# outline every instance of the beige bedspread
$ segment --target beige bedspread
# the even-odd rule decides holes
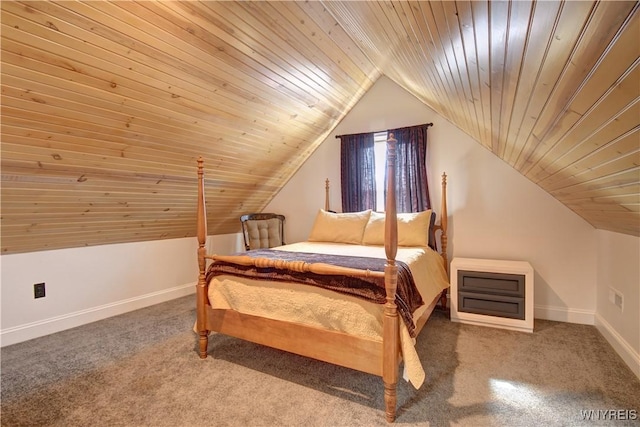
[[[291,283],[261,281],[222,275],[213,278],[210,284],[208,296],[212,308],[223,309],[233,309],[242,313],[314,326],[359,336],[382,340],[382,330],[383,306],[321,288]],[[427,305],[449,285],[440,255],[429,248],[417,248],[399,247],[396,259],[409,265],[417,287]],[[275,248],[290,251],[370,257],[385,258],[384,246],[366,246],[318,242],[301,242]],[[401,330],[400,334],[405,376],[417,389],[423,383],[425,375],[414,346],[415,340],[410,337],[407,329],[403,322],[399,322]],[[428,308],[424,305],[416,310],[413,314],[415,321]]]

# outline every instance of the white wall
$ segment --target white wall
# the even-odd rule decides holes
[[[596,326],[607,339],[640,379],[640,238],[606,231],[597,230],[598,249],[597,306]],[[609,301],[609,291],[611,287],[623,295],[623,305],[622,310]]]
[[[443,171],[448,174],[449,258],[460,257],[529,261],[535,271],[535,318],[596,325],[640,378],[640,261],[640,238],[595,229],[551,196],[386,77],[382,77],[345,118],[264,210],[283,213],[287,216],[286,233],[288,242],[304,240],[308,235],[318,209],[324,206],[324,180],[329,177],[331,184],[331,208],[340,212],[340,142],[333,135],[374,131],[433,122],[434,126],[429,129],[428,161],[430,193],[433,206],[438,211],[441,197],[440,178]],[[622,292],[625,298],[624,312],[620,313],[608,301],[609,285]]]
[[[59,331],[195,292],[195,284],[198,272],[196,251],[198,242],[194,238],[189,238],[119,244],[8,255],[2,255],[0,259],[1,275],[0,293],[1,321],[0,341],[3,346]],[[240,234],[209,237],[208,247],[215,246],[217,254],[231,253],[241,249]],[[44,298],[34,299],[32,284],[46,282],[46,294]]]
[[[432,122],[434,126],[429,129],[428,158],[430,195],[435,209],[439,211],[441,173],[446,171],[448,176],[449,256],[529,261],[535,270],[535,310],[537,318],[593,324],[596,306],[596,267],[597,253],[595,229],[559,202],[389,79],[383,76],[354,108],[265,209],[287,215],[287,241],[300,241],[307,237],[318,209],[324,206],[324,181],[327,176],[332,182],[331,207],[340,211],[340,142],[333,135],[373,131]]]
[[[433,143],[430,164],[448,172],[448,200],[453,256],[528,261],[535,269],[535,316],[544,319],[593,324],[595,308],[596,262],[597,258],[595,229],[581,218],[497,157],[444,120],[438,120],[429,137]]]

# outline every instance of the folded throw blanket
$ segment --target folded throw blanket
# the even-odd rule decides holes
[[[354,277],[342,275],[326,275],[307,272],[299,272],[271,267],[267,268],[261,268],[253,266],[246,266],[220,261],[214,261],[208,268],[206,278],[207,284],[213,276],[228,275],[264,280],[285,281],[321,287],[345,294],[361,298],[375,303],[382,304],[386,303],[386,292],[383,278],[371,277]],[[377,258],[321,254],[264,249],[255,249],[242,254],[255,258],[282,259],[288,261],[301,261],[309,263],[323,263],[363,270],[378,271],[384,271],[386,260]],[[397,260],[398,276],[395,302],[399,313],[405,324],[411,337],[416,337],[416,328],[411,314],[424,303],[420,294],[415,285],[413,277],[407,264]]]

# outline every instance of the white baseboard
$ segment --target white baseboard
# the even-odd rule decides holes
[[[611,345],[633,372],[640,380],[640,354],[633,349],[624,339],[623,337],[619,335],[611,325],[599,315],[596,314],[596,320],[595,325],[597,329]]]
[[[196,287],[195,282],[108,304],[26,324],[0,330],[0,343],[2,347],[58,332],[121,314],[195,293]]]
[[[534,310],[534,317],[540,319],[580,324],[593,325],[595,324],[595,312],[587,310],[566,308],[567,307],[559,307],[535,305]]]

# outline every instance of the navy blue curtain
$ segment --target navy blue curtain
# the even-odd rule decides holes
[[[341,174],[342,212],[356,212],[368,209],[375,210],[376,204],[376,191],[374,153],[374,137],[373,133],[360,133],[362,134],[346,135],[340,136],[341,142]]]
[[[426,163],[427,137],[427,130],[432,124],[423,125],[401,128],[387,131],[394,134],[397,144],[396,191],[396,200],[397,212],[420,212],[431,208],[427,178]],[[386,199],[386,185],[385,187],[385,201]]]

